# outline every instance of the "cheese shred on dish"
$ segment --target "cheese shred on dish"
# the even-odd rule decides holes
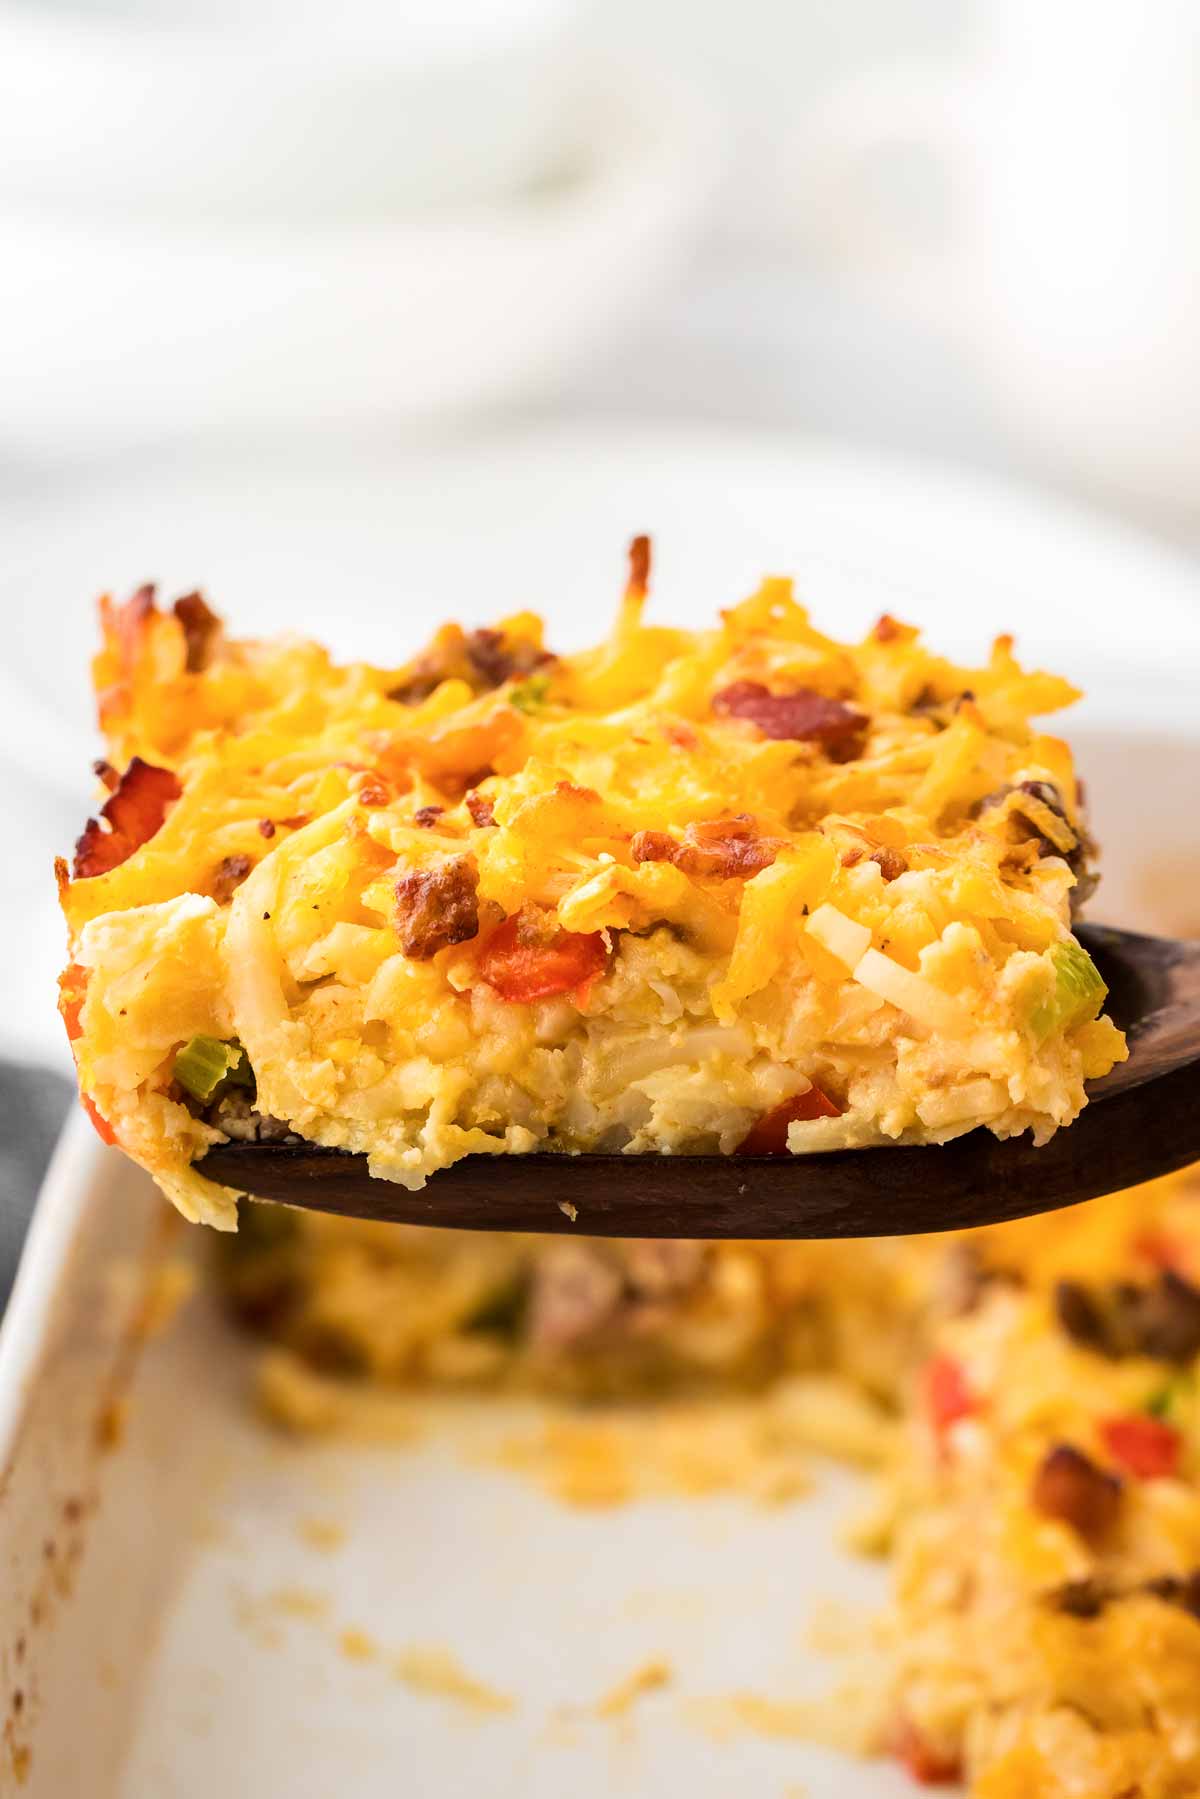
[[[101,608],[103,645],[93,667],[109,758],[97,768],[107,796],[57,875],[71,942],[61,1001],[86,1103],[100,1131],[144,1166],[186,1216],[232,1229],[238,1195],[205,1179],[192,1164],[222,1139],[296,1138],[367,1154],[373,1175],[415,1186],[464,1155],[539,1151],[794,1154],[884,1142],[940,1143],[978,1126],[1043,1142],[1085,1105],[1084,1084],[1125,1056],[1122,1036],[1101,1013],[1105,986],[1070,930],[1071,907],[1092,885],[1071,751],[1030,724],[1078,697],[1066,680],[1022,669],[1002,636],[981,668],[957,667],[924,648],[915,630],[885,615],[861,643],[843,644],[817,631],[785,580],[770,579],[705,632],[645,623],[649,544],[638,538],[613,633],[595,649],[555,657],[532,613],[469,632],[449,624],[404,668],[340,665],[312,642],[234,640],[196,593],[160,610],[151,588]]]

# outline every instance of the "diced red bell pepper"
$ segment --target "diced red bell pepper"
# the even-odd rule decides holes
[[[892,1736],[892,1752],[913,1779],[922,1785],[937,1786],[956,1784],[963,1778],[962,1764],[957,1757],[948,1756],[935,1749],[909,1719],[902,1717],[897,1723]]]
[[[1160,1227],[1149,1227],[1137,1235],[1132,1246],[1135,1254],[1159,1269],[1179,1272],[1186,1267],[1188,1258],[1185,1244],[1179,1238]]]
[[[110,1146],[115,1145],[117,1139],[112,1127],[99,1111],[91,1097],[85,1093],[80,1093],[81,1103],[102,1142]]]
[[[506,920],[488,940],[481,951],[478,964],[481,977],[505,1001],[524,1004],[581,989],[580,998],[586,997],[587,986],[603,972],[608,957],[603,934],[559,931],[546,941],[522,942],[516,916]]]
[[[736,1149],[738,1155],[757,1156],[780,1155],[787,1153],[788,1126],[793,1122],[840,1116],[842,1110],[815,1084],[803,1093],[793,1096],[759,1118]]]
[[[962,1365],[951,1355],[937,1354],[926,1364],[922,1378],[923,1399],[926,1414],[939,1444],[943,1444],[947,1433],[953,1424],[978,1410],[978,1402],[970,1390]]]
[[[1180,1433],[1168,1423],[1144,1412],[1107,1419],[1100,1424],[1100,1437],[1107,1451],[1124,1470],[1140,1479],[1153,1479],[1173,1476],[1177,1472],[1182,1444]]]
[[[78,964],[72,962],[59,978],[59,1009],[65,1025],[69,1042],[73,1045],[82,1033],[80,1015],[86,999],[89,971]],[[81,1103],[101,1140],[108,1145],[115,1144],[116,1138],[112,1128],[100,1112],[89,1095],[80,1093]]]

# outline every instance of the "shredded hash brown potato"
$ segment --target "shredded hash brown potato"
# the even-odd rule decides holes
[[[1122,1036],[1100,1012],[1105,988],[1070,930],[1071,906],[1092,884],[1078,787],[1068,746],[1030,724],[1078,697],[1066,680],[1022,669],[1002,636],[981,668],[952,666],[886,615],[860,644],[843,644],[816,630],[785,580],[772,579],[704,632],[645,623],[648,543],[637,539],[615,629],[597,649],[555,658],[531,613],[468,632],[450,624],[405,668],[339,665],[312,642],[233,640],[197,594],[160,610],[151,588],[101,608],[104,644],[93,666],[108,759],[97,768],[107,797],[58,876],[71,947],[61,998],[85,1102],[101,1132],[149,1170],[185,1216],[232,1229],[238,1196],[196,1173],[192,1162],[225,1137],[289,1137],[366,1153],[373,1175],[414,1186],[463,1155],[538,1151],[797,1153],[882,1142],[939,1143],[978,1126],[1043,1142],[1085,1104],[1084,1084],[1125,1055]]]

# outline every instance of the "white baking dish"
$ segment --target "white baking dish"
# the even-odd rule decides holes
[[[569,1510],[479,1456],[480,1445],[518,1427],[523,1409],[499,1401],[411,1408],[425,1426],[417,1442],[384,1446],[286,1443],[258,1424],[246,1401],[250,1353],[201,1292],[167,1332],[138,1348],[136,1324],[148,1265],[205,1248],[199,1233],[172,1229],[150,1184],[94,1141],[81,1117],[68,1131],[49,1174],[0,1345],[0,1698],[8,1709],[0,1783],[35,1799],[208,1799],[224,1794],[286,1799],[412,1795],[809,1794],[811,1799],[884,1799],[914,1790],[892,1766],[855,1764],[798,1740],[706,1732],[693,1701],[747,1691],[786,1699],[821,1690],[831,1672],[804,1643],[805,1621],[830,1597],[873,1603],[884,1577],[839,1551],[835,1528],[856,1490],[842,1470],[818,1470],[814,1495],[768,1509],[737,1497],[641,1501],[611,1512]],[[1200,742],[1143,733],[1078,738],[1109,869],[1098,916],[1169,930],[1200,930],[1200,846],[1189,813],[1200,784]],[[390,1672],[389,1657],[415,1645],[449,1649],[472,1675],[516,1699],[513,1712],[490,1714],[415,1692]],[[651,1656],[670,1662],[674,1681],[617,1722],[588,1716],[598,1696]],[[381,1653],[359,1660],[338,1640],[345,1629],[364,1633]],[[312,1520],[344,1530],[340,1545],[315,1547]]]

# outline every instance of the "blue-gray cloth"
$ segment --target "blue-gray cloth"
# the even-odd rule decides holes
[[[6,1303],[33,1207],[45,1168],[74,1092],[69,1080],[56,1072],[0,1061],[0,1311]]]

